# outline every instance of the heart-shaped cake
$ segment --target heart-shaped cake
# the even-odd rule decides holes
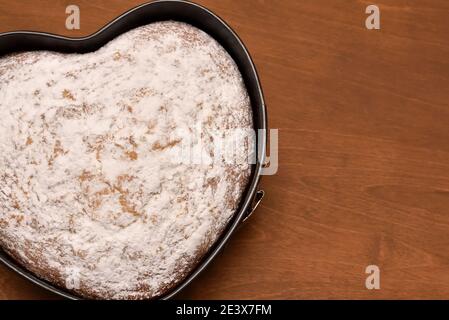
[[[0,58],[0,246],[18,262],[39,277],[86,298],[127,299],[146,299],[161,296],[180,282],[194,267],[218,238],[237,209],[249,179],[251,168],[247,161],[228,161],[223,154],[218,153],[214,140],[236,130],[253,128],[250,102],[240,73],[234,61],[218,43],[204,32],[185,23],[168,21],[149,24],[123,34],[96,51],[84,54],[66,54],[44,51],[17,53]],[[242,160],[251,149],[249,143],[235,143],[233,153]]]

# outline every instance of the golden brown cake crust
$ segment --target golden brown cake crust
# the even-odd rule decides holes
[[[149,299],[158,297],[168,292],[188,275],[220,236],[237,209],[249,179],[251,168],[248,159],[251,143],[248,139],[239,140],[242,131],[253,129],[250,101],[237,66],[221,46],[207,34],[187,24],[170,21],[150,24],[125,33],[95,52],[81,55],[46,52],[30,52],[11,55],[0,59],[0,246],[22,265],[42,279],[82,297],[98,299]],[[217,141],[235,137],[231,159],[217,148]]]

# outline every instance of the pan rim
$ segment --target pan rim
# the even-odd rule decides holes
[[[220,252],[241,223],[250,208],[253,199],[256,194],[262,173],[266,155],[267,133],[267,123],[266,106],[258,74],[253,61],[247,49],[242,41],[231,27],[222,19],[210,10],[203,6],[189,1],[181,0],[157,0],[139,5],[123,13],[105,25],[97,31],[87,36],[81,37],[68,37],[45,32],[27,31],[13,31],[0,33],[0,38],[5,37],[21,37],[29,35],[38,35],[47,38],[65,40],[71,42],[84,42],[92,39],[106,32],[109,27],[124,19],[131,14],[148,7],[159,4],[180,3],[194,7],[209,15],[237,41],[239,48],[244,54],[244,59],[249,63],[254,80],[260,102],[259,106],[253,106],[253,112],[257,111],[259,113],[261,128],[256,128],[262,130],[262,134],[257,134],[257,159],[251,180],[244,194],[239,208],[234,214],[232,218],[220,236],[205,255],[191,271],[178,283],[173,288],[163,295],[157,298],[163,300],[171,299],[191,283],[212,261]],[[41,287],[65,298],[74,300],[83,299],[82,297],[75,295],[41,279],[20,265],[11,258],[0,248],[0,261],[15,272]],[[115,38],[124,32],[120,32],[114,35]]]

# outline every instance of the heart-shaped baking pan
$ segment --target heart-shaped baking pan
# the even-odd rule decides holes
[[[225,245],[235,230],[253,211],[263,196],[263,191],[257,190],[262,171],[262,165],[265,159],[267,126],[266,111],[262,90],[255,67],[247,50],[242,42],[236,34],[223,20],[206,8],[190,2],[175,0],[167,0],[165,1],[156,1],[138,6],[123,14],[97,32],[89,36],[81,38],[70,38],[46,33],[27,31],[8,32],[0,34],[0,57],[14,52],[44,50],[67,53],[83,53],[92,52],[98,49],[114,38],[132,29],[158,21],[174,20],[188,23],[202,30],[214,38],[230,55],[236,63],[241,73],[250,98],[253,115],[254,129],[258,132],[256,145],[258,158],[253,167],[250,181],[243,195],[239,208],[220,237],[202,260],[184,280],[160,299],[169,299],[178,293],[203,271]],[[71,299],[79,299],[79,297],[40,279],[22,267],[4,252],[0,250],[0,260],[10,268],[34,283],[63,297]]]

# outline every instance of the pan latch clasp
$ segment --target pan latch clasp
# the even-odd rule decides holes
[[[252,215],[259,205],[265,195],[265,191],[263,190],[258,190],[256,193],[256,194],[252,203],[251,209],[249,211],[245,217],[242,221],[242,223],[243,223],[248,220],[248,218]]]

